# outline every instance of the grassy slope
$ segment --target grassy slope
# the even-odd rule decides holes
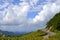
[[[47,33],[43,32],[34,32],[30,34],[25,35],[19,38],[22,38],[22,40],[60,40],[60,31],[55,31],[56,35],[52,36],[50,36],[47,38],[45,38],[41,37]]]
[[[41,36],[48,34],[46,32],[39,30],[38,31],[27,34],[20,37],[0,37],[0,40],[4,39],[5,40],[9,39],[12,40],[42,40],[44,38]]]
[[[25,35],[19,38],[22,38],[22,40],[42,40],[44,38],[42,36],[46,34],[47,34],[47,33],[40,30],[38,30],[38,31],[30,33],[30,34]]]
[[[60,31],[55,31],[56,35],[52,36],[50,36],[47,38],[43,38],[43,35],[46,35],[47,33],[43,31],[39,30],[38,31],[27,34],[20,37],[0,37],[0,40],[4,39],[2,40],[9,40],[7,39],[12,40],[60,40]]]

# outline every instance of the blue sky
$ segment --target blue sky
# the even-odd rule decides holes
[[[6,31],[10,31],[14,32],[18,31],[19,32],[26,32],[24,31],[28,32],[35,31],[36,30],[45,28],[46,26],[47,21],[48,21],[58,12],[60,12],[60,0],[0,0],[0,30]]]

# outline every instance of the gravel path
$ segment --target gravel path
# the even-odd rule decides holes
[[[48,30],[49,31],[44,30],[43,31],[47,32],[47,35],[44,35],[43,38],[48,38],[50,36],[56,35],[56,33],[52,32]]]

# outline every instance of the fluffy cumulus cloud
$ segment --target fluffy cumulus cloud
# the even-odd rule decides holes
[[[34,22],[41,21],[49,20],[51,18],[58,12],[60,11],[60,5],[56,5],[56,3],[51,3],[53,4],[47,4],[43,6],[43,10],[38,13],[38,16],[37,14],[33,20]]]
[[[17,32],[15,31],[22,32],[27,31],[28,32],[33,31],[47,27],[46,26],[47,21],[49,21],[56,13],[60,11],[60,1],[58,0],[54,0],[52,1],[53,0],[47,1],[48,0],[45,1],[43,0],[43,2],[40,2],[42,3],[38,5],[37,2],[38,4],[39,0],[18,0],[21,2],[17,3],[17,6],[16,4],[15,6],[16,2],[16,0],[2,0],[0,2],[0,30],[9,31]],[[28,18],[27,17],[30,11],[31,12],[32,12],[35,11],[37,12],[37,15],[33,18],[30,19]],[[15,3],[13,3],[14,1],[15,1]],[[45,3],[44,5],[42,4]],[[54,2],[53,3],[53,1],[54,1]],[[32,15],[31,14],[31,16],[32,16]]]

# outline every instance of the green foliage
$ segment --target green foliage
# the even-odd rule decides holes
[[[54,29],[60,30],[60,12],[56,14],[51,20],[47,22],[47,28],[53,27],[52,28],[52,29],[56,30]]]

